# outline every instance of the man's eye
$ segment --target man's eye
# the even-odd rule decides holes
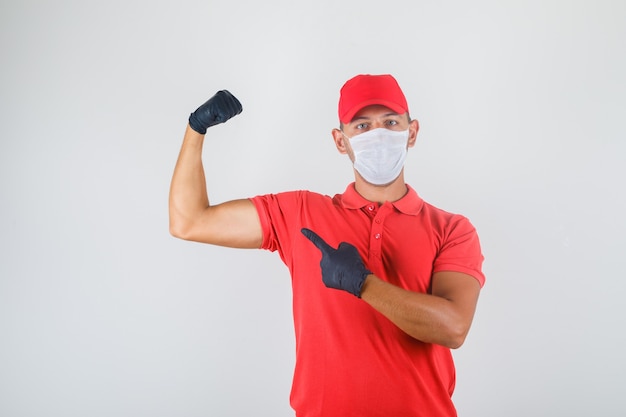
[[[395,120],[391,120],[387,121],[387,124],[391,126],[394,126],[398,124],[399,123]]]
[[[357,129],[361,130],[367,128],[367,124],[365,123],[361,123],[356,125],[356,129]]]

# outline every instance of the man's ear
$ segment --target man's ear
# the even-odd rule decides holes
[[[346,145],[346,141],[345,137],[341,131],[341,130],[336,128],[331,131],[336,147],[341,154],[347,154],[348,152]]]
[[[414,119],[409,122],[409,134],[408,147],[412,147],[415,145],[416,141],[417,134],[419,130],[419,122],[416,120],[418,119]]]

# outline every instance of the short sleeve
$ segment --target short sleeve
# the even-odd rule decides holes
[[[299,233],[299,228],[301,208],[303,201],[303,193],[298,191],[292,191],[275,194],[270,194],[258,196],[251,198],[257,210],[263,234],[263,240],[261,245],[261,249],[265,249],[273,252],[277,250],[283,261],[287,261],[286,257],[291,256],[291,250],[294,234]]]
[[[436,258],[434,264],[433,272],[449,271],[461,272],[472,276],[477,279],[482,288],[485,283],[485,277],[482,268],[484,257],[482,253],[479,238],[475,229],[468,219],[462,216],[455,216],[447,228],[442,245]]]

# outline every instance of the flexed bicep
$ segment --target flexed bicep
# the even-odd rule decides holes
[[[250,199],[238,199],[207,207],[189,226],[183,236],[176,236],[183,239],[193,241],[221,246],[237,248],[259,248],[262,243],[263,236],[260,222],[256,208]]]

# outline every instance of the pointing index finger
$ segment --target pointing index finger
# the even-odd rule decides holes
[[[306,228],[302,228],[301,231],[304,235],[306,237],[323,253],[327,253],[334,250],[331,246],[326,243],[321,237],[311,230]]]

